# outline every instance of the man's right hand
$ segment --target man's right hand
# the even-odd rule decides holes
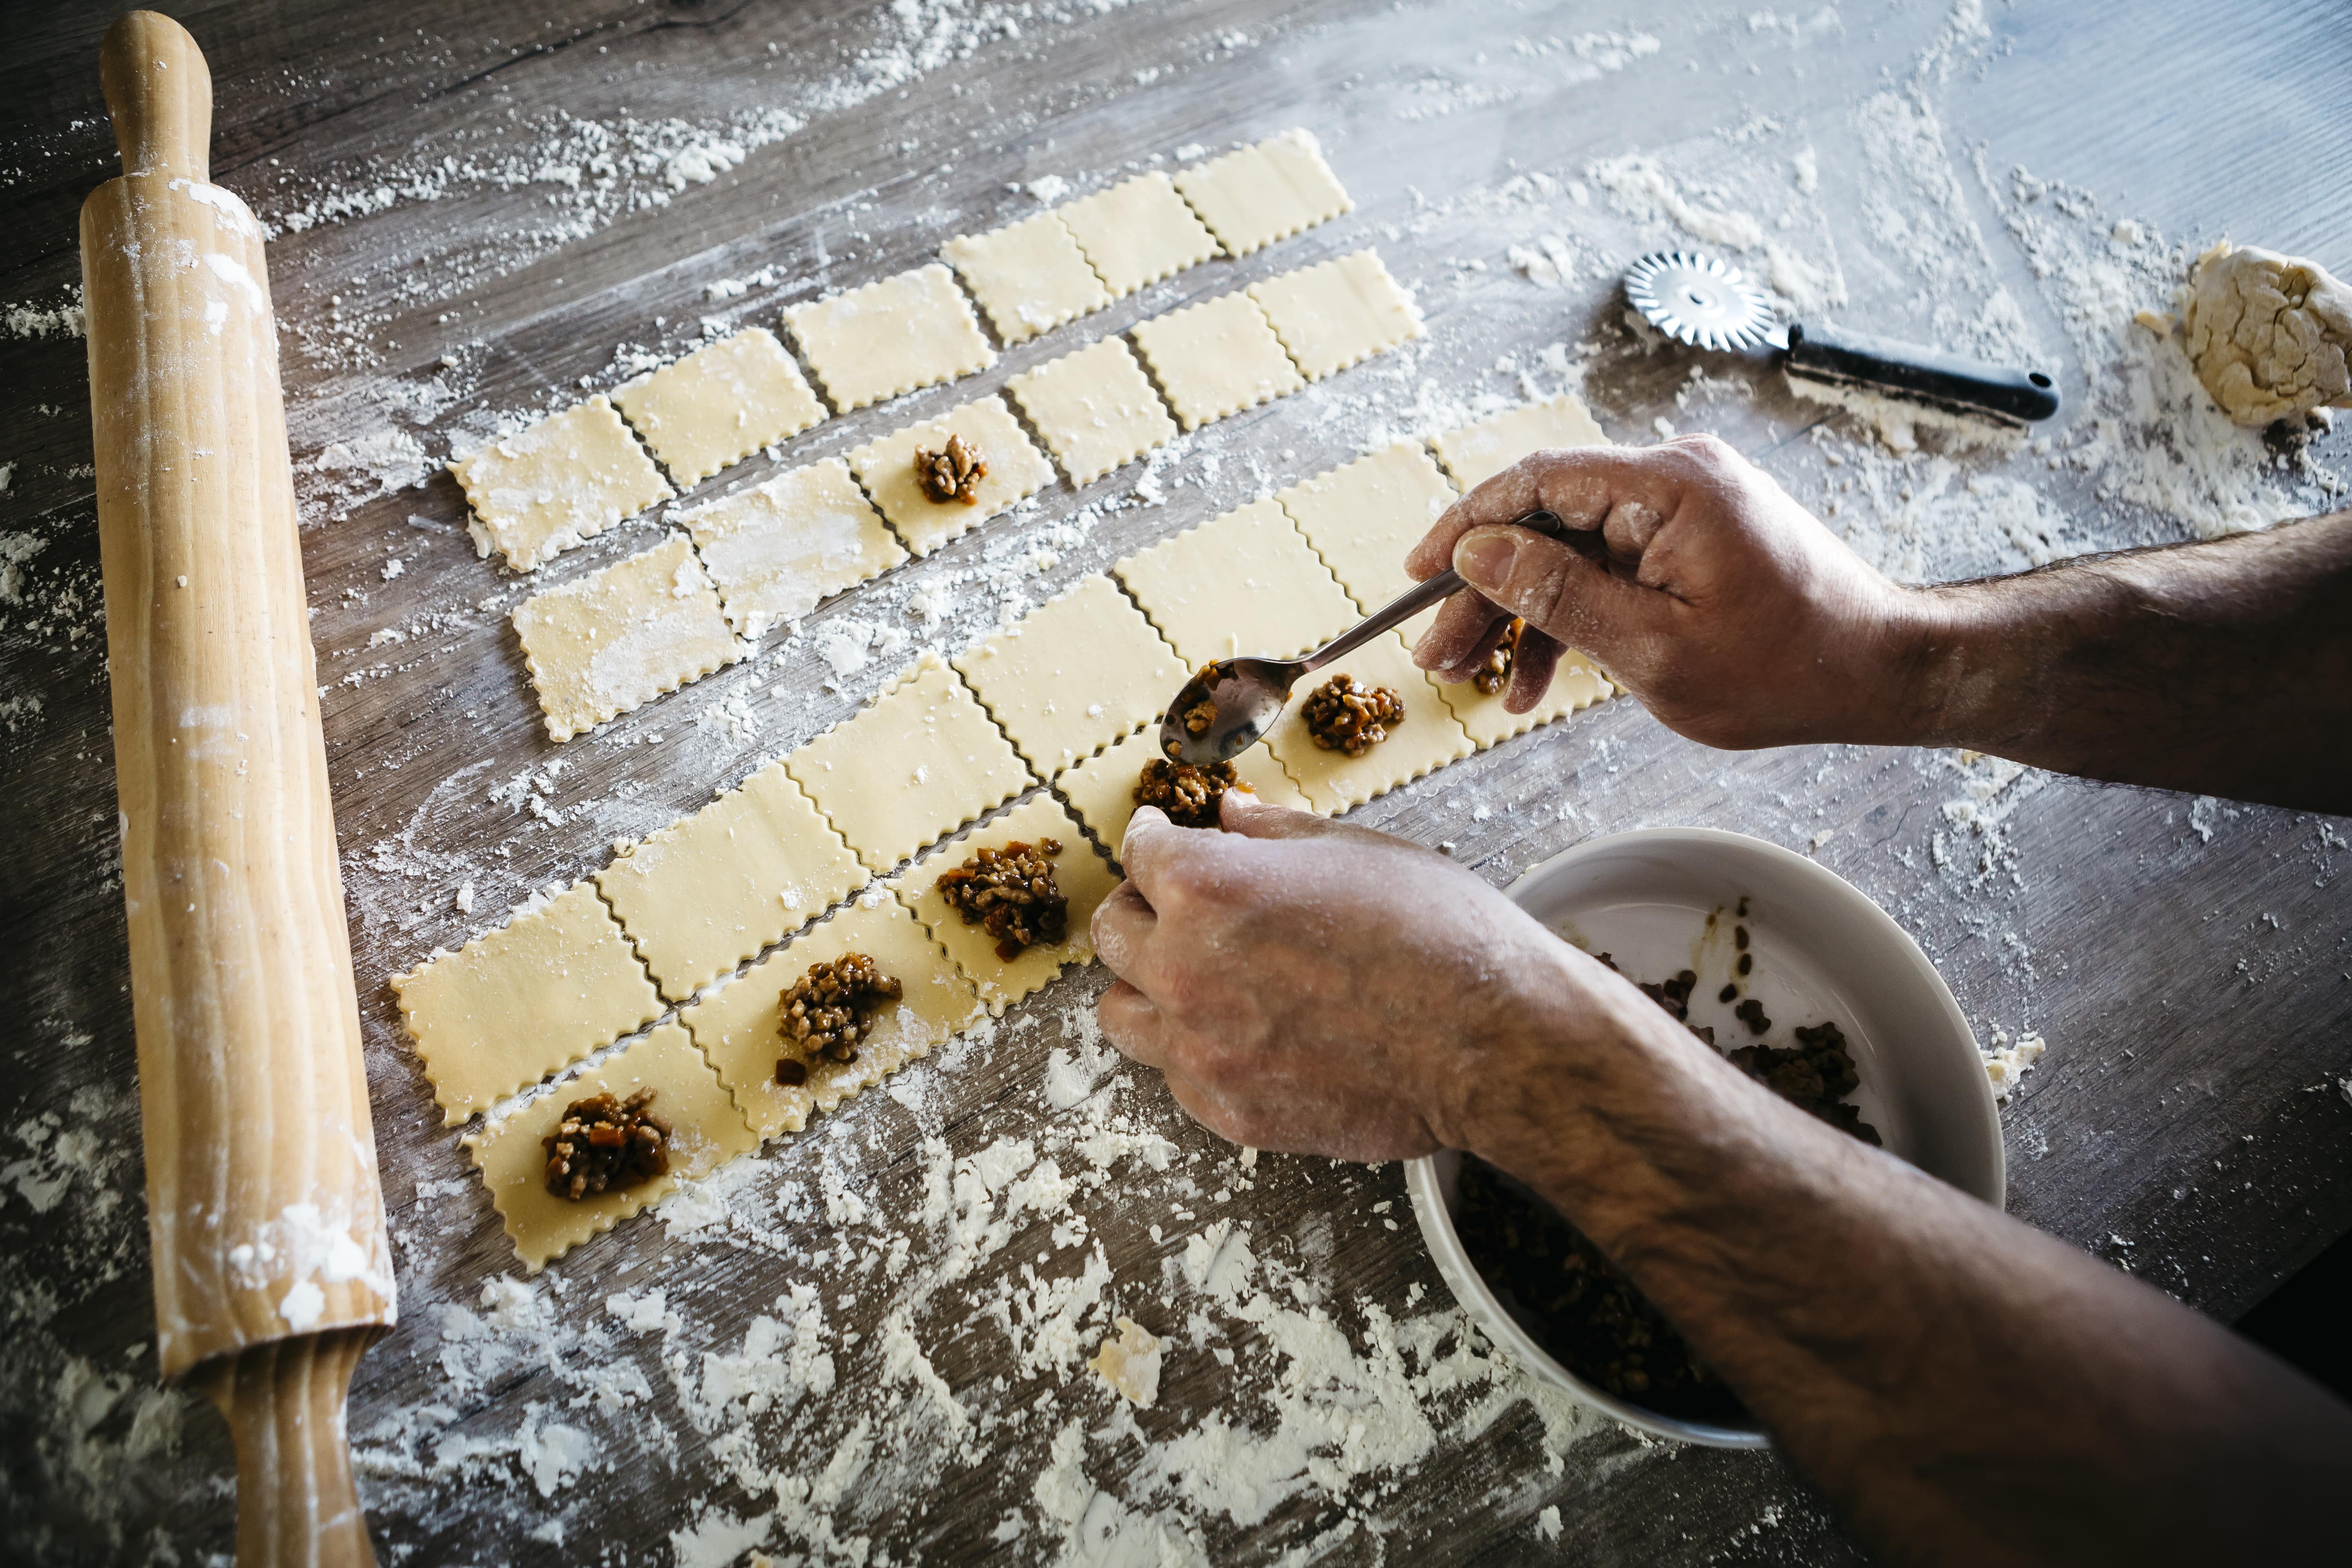
[[[1874,571],[1767,476],[1718,439],[1702,434],[1648,448],[1590,447],[1540,451],[1479,484],[1446,511],[1406,557],[1407,571],[1423,580],[1453,564],[1475,591],[1451,599],[1414,650],[1417,663],[1453,682],[1470,679],[1516,616],[1541,636],[1522,637],[1505,705],[1525,712],[1542,696],[1561,645],[1590,655],[1665,724],[1694,740],[1731,750],[1827,740],[1901,742],[1913,731],[1915,700],[1907,689],[1930,610],[1927,601]],[[1607,563],[1516,522],[1539,510],[1557,515],[1569,530],[1598,531]]]

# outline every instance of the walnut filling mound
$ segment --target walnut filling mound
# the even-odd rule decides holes
[[[1318,748],[1340,751],[1355,758],[1388,737],[1387,725],[1401,723],[1406,715],[1403,699],[1391,688],[1363,688],[1349,674],[1336,675],[1307,696],[1300,715]]]
[[[836,960],[815,963],[780,996],[781,1036],[807,1059],[787,1056],[779,1059],[775,1081],[788,1088],[806,1082],[809,1062],[821,1058],[845,1064],[856,1060],[856,1047],[872,1032],[875,1013],[904,994],[901,981],[883,973],[871,955],[851,952]]]
[[[1492,696],[1501,691],[1507,684],[1515,660],[1517,645],[1525,626],[1524,619],[1513,618],[1498,646],[1489,654],[1484,666],[1472,676],[1471,682],[1482,695]]]
[[[648,1112],[656,1091],[641,1088],[624,1103],[607,1093],[574,1101],[565,1109],[556,1131],[542,1141],[547,1152],[546,1187],[552,1195],[575,1201],[610,1190],[628,1188],[662,1176],[669,1171],[670,1123]]]
[[[1213,828],[1219,826],[1221,801],[1224,791],[1240,784],[1230,761],[1201,766],[1155,758],[1146,763],[1133,794],[1135,805],[1160,807],[1175,826],[1197,828]]]
[[[1010,963],[1030,945],[1058,945],[1066,939],[1067,899],[1058,888],[1051,861],[1064,847],[1051,837],[1041,837],[1034,845],[1016,840],[999,849],[982,847],[960,868],[942,872],[937,884],[940,895],[968,925],[980,925],[997,941],[997,958]]]
[[[979,484],[988,472],[988,465],[978,448],[958,435],[951,435],[942,451],[918,447],[914,458],[919,481],[927,497],[938,504],[958,501],[967,505],[977,504]]]
[[[1874,1146],[1882,1146],[1882,1138],[1872,1125],[1861,1121],[1859,1109],[1843,1100],[1859,1086],[1858,1073],[1840,1028],[1832,1022],[1794,1028],[1797,1046],[1784,1049],[1759,1044],[1731,1050],[1729,1059],[1789,1101],[1825,1122]]]

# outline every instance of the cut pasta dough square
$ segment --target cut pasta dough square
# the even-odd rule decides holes
[[[1186,431],[1300,389],[1306,384],[1256,303],[1245,292],[1238,291],[1137,323],[1130,333]]]
[[[1049,211],[982,235],[958,237],[949,241],[942,253],[962,277],[1005,344],[1015,344],[1109,304],[1112,298],[1060,218]]]
[[[1316,138],[1304,129],[1293,129],[1268,140],[1179,173],[1173,184],[1231,255],[1239,257],[1351,210],[1354,205],[1324,159]]]
[[[1420,313],[1412,300],[1391,278],[1375,252],[1368,249],[1250,285],[1246,292],[1259,304],[1295,363],[1308,381],[1318,380],[1425,333]]]
[[[1055,211],[1113,298],[1118,298],[1215,257],[1218,245],[1165,174],[1142,174],[1113,187],[1066,204]]]
[[[449,466],[466,493],[473,516],[468,527],[478,555],[487,557],[495,547],[516,572],[528,571],[675,493],[608,401],[599,395],[496,441]]]
[[[1288,710],[1269,732],[1265,742],[1318,813],[1334,816],[1470,753],[1475,749],[1433,679],[1413,666],[1402,638],[1390,632],[1301,683]],[[1358,757],[1317,746],[1302,718],[1308,695],[1340,673],[1353,676],[1361,686],[1393,689],[1404,701],[1405,719],[1388,728],[1388,736]]]
[[[560,742],[740,658],[751,650],[734,636],[718,596],[683,534],[674,533],[660,545],[525,601],[511,615],[551,738]]]
[[[1455,493],[1420,442],[1402,442],[1285,489],[1276,499],[1365,614],[1381,607],[1414,584],[1402,565],[1404,555],[1455,499]],[[1410,647],[1436,614],[1432,608],[1401,628]]]
[[[499,1123],[464,1141],[488,1190],[521,1263],[533,1274],[576,1246],[670,1195],[683,1182],[706,1177],[726,1163],[758,1147],[759,1141],[683,1027],[667,1022],[608,1059],[530,1102]],[[624,1101],[643,1088],[655,1091],[648,1110],[670,1125],[670,1173],[646,1183],[571,1200],[546,1190],[546,1143],[572,1103],[606,1092]]]
[[[1063,769],[1159,716],[1189,674],[1173,650],[1107,575],[1091,574],[1008,628],[951,661],[1040,776],[1050,779]]]
[[[767,330],[754,326],[737,332],[615,390],[613,399],[678,485],[689,488],[760,449],[816,426],[826,413],[781,342]]]
[[[849,453],[850,466],[887,521],[915,554],[921,557],[1025,499],[1053,481],[1053,467],[1030,441],[1001,398],[992,395],[961,405],[935,419],[903,428]],[[988,467],[971,500],[934,501],[923,489],[916,469],[917,449],[942,450],[956,435],[976,448]]]
[[[697,813],[630,846],[594,878],[667,999],[677,1002],[814,918],[866,879],[857,859],[779,763],[772,763]]]
[[[450,1126],[635,1030],[661,1012],[658,997],[625,936],[591,884],[584,881],[526,905],[505,926],[473,939],[454,953],[436,950],[424,965],[391,980],[405,1026]]]
[[[835,410],[843,413],[988,367],[996,357],[947,267],[934,263],[818,301],[789,308],[784,317]]]
[[[1239,656],[1295,657],[1335,637],[1360,619],[1355,605],[1277,502],[1262,498],[1133,554],[1112,568],[1192,671],[1213,659]]]
[[[1528,404],[1433,437],[1433,444],[1443,463],[1465,491],[1536,451],[1549,448],[1606,445],[1610,443],[1583,404],[1572,395],[1563,395],[1549,400]]]
[[[885,525],[840,458],[832,458],[782,473],[752,488],[691,509],[672,510],[670,521],[687,527],[731,622],[743,636],[757,637],[772,625],[805,615],[825,598],[907,562],[908,554]]]
[[[1178,428],[1127,344],[1118,338],[1108,338],[1010,379],[1006,387],[1044,437],[1073,485],[1082,486],[1174,437]]]
[[[1055,979],[1066,965],[1085,965],[1094,959],[1089,925],[1095,910],[1118,883],[1108,866],[1058,802],[1042,794],[923,857],[893,887],[933,936],[949,952],[994,1016]],[[1056,883],[1067,902],[1066,938],[1060,945],[1026,947],[1010,961],[997,955],[997,940],[978,924],[968,924],[937,890],[939,874],[961,866],[982,847],[1001,850],[1016,840],[1035,845],[1048,837],[1063,847],[1052,861]]]
[[[1090,831],[1118,858],[1126,828],[1136,809],[1134,791],[1145,765],[1159,754],[1159,726],[1155,722],[1066,771],[1055,782],[1054,788],[1068,801]],[[1250,747],[1233,760],[1238,780],[1263,802],[1311,811],[1312,805],[1263,744]]]
[[[784,758],[782,764],[870,870],[886,872],[918,850],[1004,802],[1034,782],[1019,756],[951,669],[935,654],[927,654],[869,706]]]
[[[812,1112],[832,1112],[851,1098],[940,1047],[982,1015],[975,992],[948,954],[889,891],[878,885],[680,1015],[681,1018],[740,1108],[761,1139],[803,1130]],[[816,963],[834,962],[854,952],[872,957],[883,973],[899,981],[903,996],[872,1015],[872,1033],[858,1045],[856,1060],[844,1064],[820,1058],[808,1064],[806,1082],[788,1087],[777,1082],[776,1068],[785,1051],[781,1033],[781,996]]]
[[[1443,698],[1480,751],[1613,696],[1615,687],[1591,663],[1570,649],[1564,653],[1546,693],[1534,709],[1523,715],[1507,712],[1502,689],[1487,696],[1470,682],[1440,685]]]

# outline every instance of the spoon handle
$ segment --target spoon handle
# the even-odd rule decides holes
[[[1308,675],[1349,653],[1465,586],[1458,573],[1450,567],[1410,589],[1373,613],[1355,627],[1297,661],[1298,676]]]

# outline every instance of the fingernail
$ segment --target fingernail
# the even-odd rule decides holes
[[[1467,583],[1481,589],[1499,587],[1508,581],[1517,546],[1507,532],[1498,531],[1469,534],[1457,546],[1454,556],[1454,568]]]

